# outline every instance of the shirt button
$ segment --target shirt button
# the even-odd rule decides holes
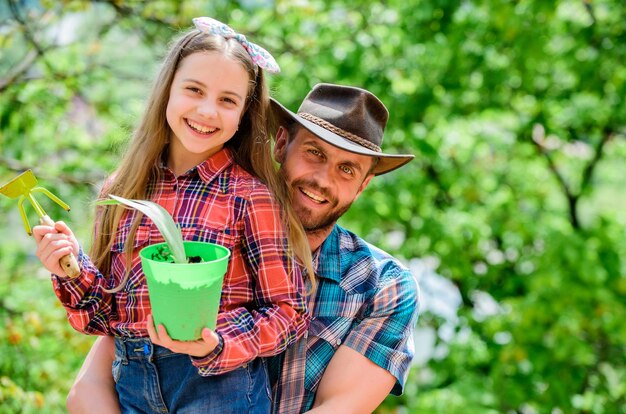
[[[338,346],[341,345],[341,339],[337,339],[336,341],[336,345]]]
[[[308,331],[305,331],[304,336],[303,336],[306,340],[308,337]]]

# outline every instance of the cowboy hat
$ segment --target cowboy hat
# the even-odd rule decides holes
[[[385,106],[374,94],[361,88],[331,84],[321,83],[315,85],[303,101],[297,113],[293,113],[273,98],[271,100],[272,108],[278,116],[295,121],[318,137],[332,145],[350,152],[378,158],[378,162],[372,173],[380,175],[396,169],[404,165],[413,159],[415,155],[405,154],[384,154],[381,149],[383,139],[383,133],[388,117],[388,112]]]

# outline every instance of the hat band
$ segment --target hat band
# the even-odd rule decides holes
[[[356,135],[337,127],[330,123],[320,118],[310,114],[309,113],[299,112],[298,115],[303,118],[323,128],[332,132],[357,144],[373,151],[378,152],[382,152],[380,147]]]

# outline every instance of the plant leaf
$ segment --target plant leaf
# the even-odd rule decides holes
[[[173,258],[176,263],[187,263],[186,258],[181,231],[167,210],[158,204],[147,200],[131,200],[121,197],[109,194],[110,199],[97,201],[97,204],[102,205],[121,204],[140,211],[151,219],[155,224],[168,245]]]

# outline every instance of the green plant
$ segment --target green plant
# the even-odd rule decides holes
[[[110,205],[121,204],[127,207],[136,209],[150,218],[155,224],[162,235],[169,248],[169,252],[172,258],[175,263],[188,263],[185,253],[182,235],[180,229],[171,216],[163,207],[156,203],[145,200],[131,200],[121,197],[109,194],[110,199],[99,200],[96,204],[103,205]]]

